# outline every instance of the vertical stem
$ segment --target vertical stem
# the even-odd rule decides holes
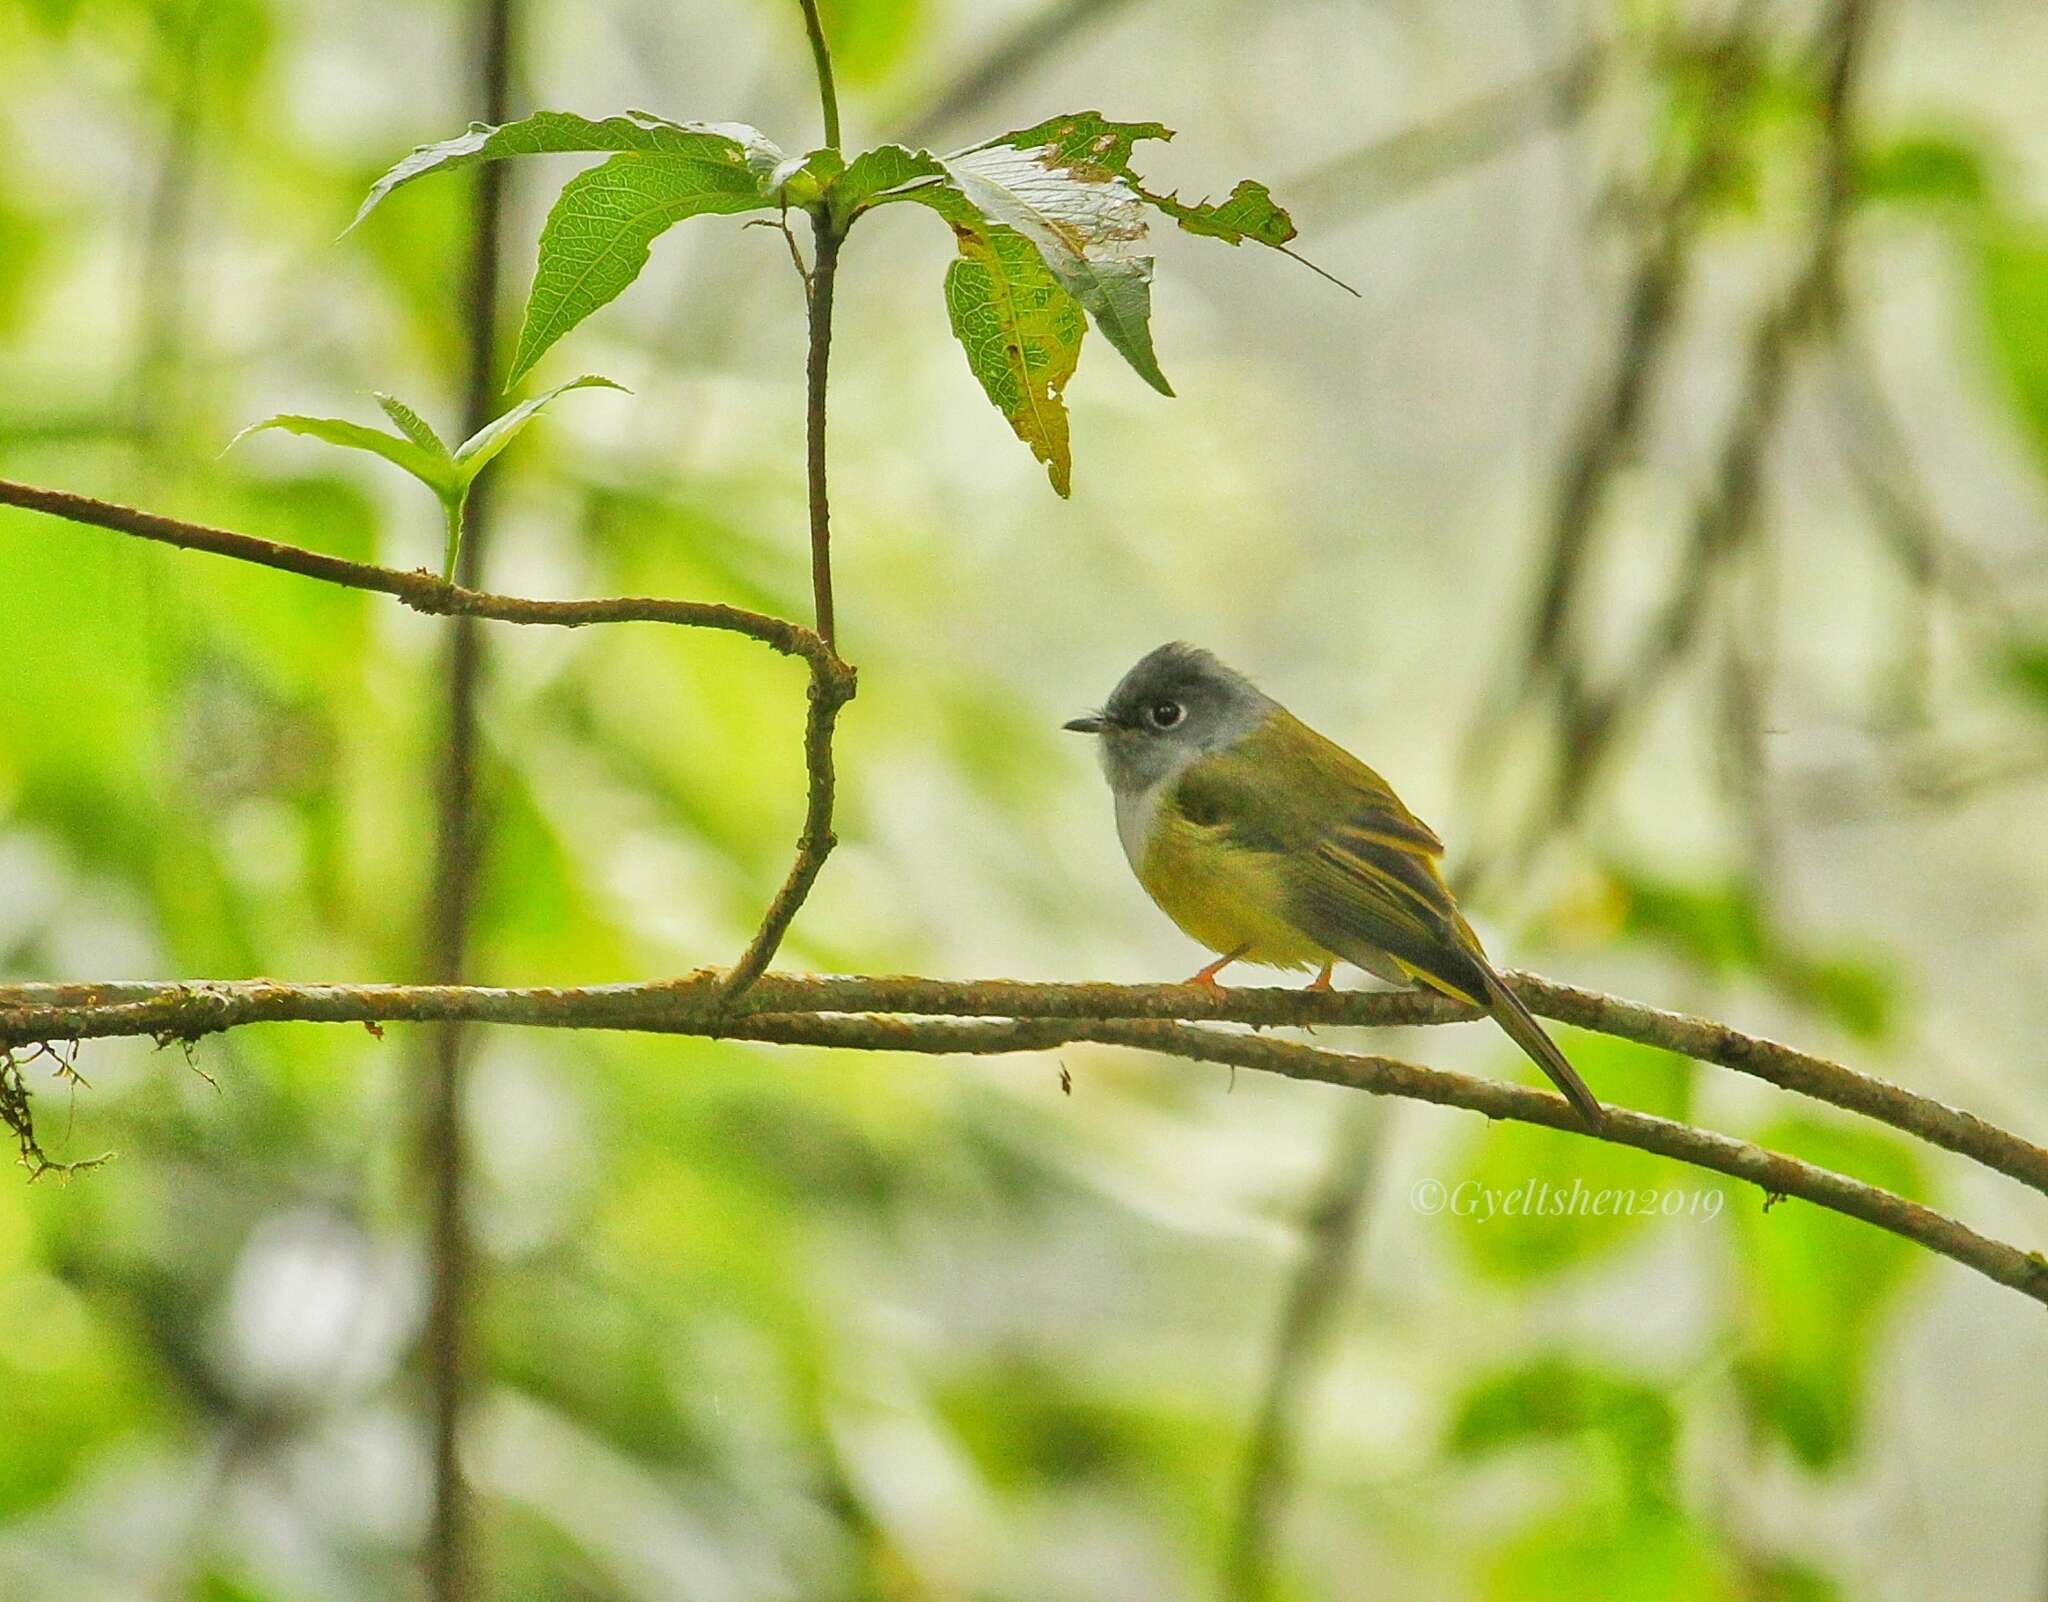
[[[419,1159],[429,1202],[430,1295],[424,1340],[431,1413],[432,1510],[421,1559],[432,1602],[467,1602],[475,1593],[472,1519],[459,1459],[459,1436],[467,1388],[473,1248],[466,1208],[467,1163],[461,1114],[466,1060],[464,1032],[451,1022],[429,1036],[429,1088]],[[426,928],[428,968],[434,982],[459,984],[466,976],[470,921],[481,842],[477,819],[478,692],[484,669],[483,643],[475,618],[461,615],[450,622],[434,877]],[[465,434],[472,433],[490,418],[496,350],[504,164],[486,163],[478,171],[464,302],[466,335]],[[506,121],[514,18],[512,0],[477,0],[477,61],[479,114],[491,124]],[[480,582],[488,526],[481,484],[467,505],[449,512],[450,564],[456,577],[472,587]]]
[[[823,30],[817,0],[800,0],[818,79],[826,145],[835,150],[840,149],[841,137],[839,114],[830,56]]]
[[[446,531],[442,577],[451,582],[456,579],[464,532],[466,506],[468,497],[466,492],[462,499],[443,500]]]
[[[809,336],[806,433],[811,554],[816,630],[827,646],[836,650],[832,581],[826,455],[826,396],[836,265],[842,237],[826,206],[821,206],[813,213],[814,259],[807,287]]]

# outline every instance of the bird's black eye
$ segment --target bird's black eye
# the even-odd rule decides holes
[[[1184,709],[1179,703],[1169,700],[1163,700],[1151,706],[1147,711],[1147,719],[1155,728],[1168,729],[1178,724],[1185,717]]]

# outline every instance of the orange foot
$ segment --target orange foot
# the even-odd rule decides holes
[[[1332,981],[1334,962],[1324,965],[1314,981],[1306,989],[1311,992],[1327,993],[1335,989]]]
[[[1220,971],[1243,956],[1248,947],[1241,947],[1222,956],[1199,971],[1184,983],[1201,988],[1213,1002],[1222,1002],[1226,992],[1215,977]]]

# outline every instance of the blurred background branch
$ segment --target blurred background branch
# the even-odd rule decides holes
[[[422,1565],[432,1602],[464,1602],[478,1593],[474,1522],[462,1461],[472,1367],[474,1278],[479,1270],[468,1213],[466,1034],[459,1021],[431,1029],[423,1040],[426,1088],[418,1135],[417,1171],[427,1200],[429,1285],[421,1352],[428,1382],[432,1477],[431,1516],[422,1547]],[[468,977],[471,925],[492,797],[481,773],[488,761],[479,729],[487,665],[484,639],[474,614],[457,614],[448,621],[432,873],[424,919],[425,972],[433,984],[460,984]],[[475,173],[467,260],[461,289],[463,438],[475,436],[497,411],[501,265],[509,169],[493,162]],[[508,121],[518,12],[515,0],[476,0],[470,102],[477,120],[493,125]],[[472,489],[453,577],[465,589],[481,590],[492,533],[493,478],[486,476]]]

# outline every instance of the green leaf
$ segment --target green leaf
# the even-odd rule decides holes
[[[2015,643],[2005,652],[2004,666],[2007,679],[2016,688],[2048,709],[2048,640],[2032,640]]]
[[[1164,395],[1173,393],[1158,365],[1149,333],[1152,260],[1133,249],[1147,234],[1143,201],[1127,174],[1130,152],[1136,141],[1171,137],[1162,124],[1114,124],[1091,111],[1017,131],[943,159],[957,190],[990,222],[1013,228],[1032,242],[1064,289],[1082,303],[1106,337],[1143,379]]]
[[[1739,880],[1711,880],[1698,884],[1666,880],[1618,866],[1610,868],[1622,926],[1632,937],[1661,946],[1716,976],[1748,972],[1858,1037],[1878,1040],[1890,1030],[1899,999],[1899,981],[1881,954],[1858,950],[1822,950],[1781,933],[1767,917],[1753,887]]]
[[[782,161],[768,174],[767,191],[777,204],[786,208],[799,209],[813,207],[844,174],[847,165],[841,152],[828,148],[821,148]]]
[[[1987,230],[1980,251],[1980,294],[1994,364],[2038,452],[2048,460],[2048,231],[2037,226],[2016,224]]]
[[[516,383],[557,339],[628,286],[648,262],[652,240],[679,221],[698,214],[743,212],[771,205],[761,174],[719,152],[717,139],[706,134],[698,153],[621,153],[575,177],[562,189],[540,235],[538,265],[507,383]]]
[[[1046,462],[1053,487],[1063,497],[1070,493],[1071,465],[1067,414],[1061,397],[1065,384],[1074,374],[1086,325],[1080,304],[1059,286],[1030,241],[1010,229],[964,230],[957,235],[962,257],[950,266],[944,284],[950,324],[985,392],[1039,461]]]
[[[843,222],[874,206],[914,198],[904,186],[930,187],[945,182],[947,175],[944,166],[927,151],[912,151],[901,145],[887,144],[856,156],[833,187],[834,214]]]
[[[586,374],[520,403],[486,425],[456,449],[453,460],[465,490],[484,467],[512,441],[536,415],[557,397],[571,390],[586,388],[604,388],[629,394],[625,387],[599,375]]]
[[[498,126],[474,122],[462,136],[415,148],[375,182],[349,226],[355,228],[388,194],[420,177],[481,162],[530,155],[585,152],[633,152],[734,165],[754,175],[754,187],[767,205],[767,178],[784,159],[781,151],[759,131],[743,124],[680,123],[643,111],[633,110],[595,121],[568,112],[544,111]]]
[[[1177,195],[1158,196],[1139,190],[1147,202],[1176,219],[1184,230],[1237,245],[1248,239],[1276,249],[1283,247],[1298,234],[1289,214],[1274,202],[1266,186],[1248,178],[1239,182],[1223,203],[1205,202],[1189,205],[1180,201]]]
[[[1446,1446],[1454,1457],[1478,1458],[1534,1442],[1580,1439],[1603,1446],[1613,1457],[1614,1483],[1629,1497],[1671,1497],[1674,1493],[1674,1466],[1678,1419],[1665,1392],[1636,1378],[1617,1375],[1561,1355],[1549,1354],[1507,1371],[1488,1376],[1466,1391],[1453,1415]]]
[[[1991,190],[1983,154],[1964,140],[1942,134],[1918,133],[1866,144],[1859,152],[1855,189],[1862,199],[1918,206],[1978,206],[1986,200]]]
[[[1620,1520],[1599,1516],[1599,1509],[1574,1508],[1519,1534],[1484,1562],[1478,1602],[1581,1602],[1590,1597],[1605,1602],[1745,1602],[1745,1594],[1721,1550],[1722,1542],[1677,1505],[1659,1502],[1635,1504]]]
[[[230,449],[254,432],[273,429],[314,438],[333,445],[370,452],[389,461],[422,482],[445,500],[459,491],[453,462],[443,446],[438,454],[415,439],[397,436],[347,420],[281,413],[242,429],[229,444]]]
[[[1645,1153],[1523,1125],[1490,1123],[1472,1134],[1462,1170],[1448,1180],[1441,1209],[1468,1261],[1481,1272],[1509,1282],[1524,1282],[1561,1273],[1615,1251],[1650,1228],[1699,1229],[1723,1212],[1727,1197],[1711,1184],[1682,1179],[1665,1161]],[[1560,1045],[1590,1080],[1640,1110],[1679,1120],[1687,1118],[1695,1071],[1690,1061],[1671,1053],[1581,1031],[1561,1031]]]
[[[447,448],[438,435],[415,410],[392,395],[380,391],[373,393],[380,406],[405,435],[424,450],[437,456],[447,456]]]
[[[1734,1371],[1753,1427],[1784,1442],[1801,1462],[1815,1470],[1830,1469],[1851,1454],[1859,1442],[1878,1325],[1918,1258],[1912,1243],[1810,1205],[1786,1200],[1766,1208],[1756,1201],[1732,1207],[1748,1327]],[[1914,1198],[1925,1193],[1919,1158],[1905,1139],[1852,1126],[1794,1117],[1781,1120],[1755,1134],[1759,1143]]]

